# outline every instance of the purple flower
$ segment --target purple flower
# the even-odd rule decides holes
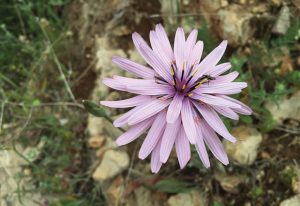
[[[118,145],[125,145],[136,139],[149,128],[149,130],[139,152],[139,158],[144,159],[151,153],[151,171],[157,173],[163,163],[167,162],[174,144],[175,146],[180,168],[184,168],[191,158],[190,143],[194,145],[205,167],[210,167],[208,154],[205,145],[209,148],[216,158],[225,165],[229,163],[227,155],[217,133],[229,141],[233,142],[237,141],[228,131],[219,117],[218,113],[231,119],[238,120],[238,114],[250,115],[252,111],[248,106],[228,96],[232,94],[240,93],[243,88],[248,87],[246,82],[233,82],[237,77],[239,73],[234,71],[224,75],[221,75],[232,67],[230,63],[217,64],[225,52],[228,41],[224,41],[200,62],[203,49],[203,41],[197,41],[197,30],[193,30],[186,39],[182,28],[177,28],[173,50],[166,33],[162,25],[158,24],[150,33],[151,48],[138,33],[133,33],[132,37],[135,47],[150,67],[144,66],[122,57],[113,57],[112,61],[121,68],[139,77],[136,79],[118,76],[104,79],[103,83],[114,89],[137,94],[137,96],[121,101],[101,101],[102,105],[115,108],[133,108],[119,118],[114,121],[114,126],[119,127],[126,125],[132,126],[129,130],[121,135],[116,141]]]

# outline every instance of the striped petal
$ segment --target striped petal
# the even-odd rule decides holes
[[[159,140],[151,154],[151,171],[154,173],[158,173],[158,172],[160,169],[162,165],[162,162],[160,160],[160,154],[161,144],[161,140]]]
[[[112,57],[112,61],[122,69],[139,77],[147,79],[153,79],[155,74],[154,70],[148,67],[144,66],[132,61],[125,58],[114,56]]]
[[[129,125],[133,125],[138,123],[156,114],[161,111],[169,105],[170,103],[171,102],[167,101],[156,99],[145,105],[139,109],[129,118],[128,123]]]
[[[167,162],[167,161],[169,157],[176,138],[179,130],[180,128],[181,119],[180,118],[176,118],[178,119],[172,124],[167,123],[166,128],[162,138],[162,142],[160,152],[160,161],[163,163]]]
[[[183,29],[184,28],[179,27],[176,32],[175,36],[174,49],[174,55],[176,60],[176,64],[178,69],[178,71],[182,71],[184,62],[184,58],[185,44],[185,35]],[[177,74],[179,73],[181,72],[177,72]]]
[[[121,135],[116,141],[117,145],[119,145],[119,146],[127,144],[131,142],[137,138],[147,130],[151,125],[153,121],[153,118],[151,118],[144,121],[139,123],[140,124],[135,125],[132,127],[126,132]]]
[[[183,127],[188,138],[191,144],[195,144],[197,136],[197,133],[194,119],[192,109],[193,111],[192,106],[188,98],[185,98],[183,102],[182,108],[181,111],[181,115]]]
[[[177,154],[179,164],[181,169],[185,167],[190,159],[191,157],[191,153],[190,148],[189,141],[186,135],[183,127],[181,126],[179,133],[175,141],[176,154]]]
[[[227,165],[229,162],[227,154],[222,143],[219,138],[208,124],[204,121],[202,121],[200,125],[202,133],[203,133],[204,140],[207,145],[216,158],[225,165]]]
[[[238,104],[220,97],[207,94],[195,94],[191,96],[192,99],[199,100],[202,102],[212,105],[227,107],[238,108],[242,107]]]
[[[100,101],[101,104],[105,106],[107,106],[113,108],[125,108],[134,107],[142,104],[149,100],[151,100],[151,97],[147,96],[139,95],[125,100],[113,101]]]
[[[183,102],[184,95],[178,93],[177,92],[175,96],[174,96],[172,101],[168,108],[167,116],[166,119],[168,123],[174,123],[180,114],[181,109],[182,105],[182,100]]]
[[[156,27],[156,33],[160,43],[161,44],[163,49],[164,49],[165,53],[168,57],[170,62],[172,62],[174,60],[174,56],[172,48],[168,37],[162,25],[161,24],[157,24]]]
[[[161,138],[163,134],[165,128],[166,122],[165,120],[166,116],[166,112],[160,112],[156,117],[140,149],[139,153],[139,157],[140,159],[144,159],[150,154],[157,144],[157,143]]]
[[[204,74],[205,74],[220,61],[225,51],[227,44],[227,40],[224,40],[223,42],[210,53],[205,57],[195,69],[197,71],[194,76],[192,80],[191,79],[191,84],[193,83]]]
[[[197,128],[198,138],[196,140],[196,145],[195,143],[196,150],[203,164],[206,168],[208,168],[210,167],[210,163],[207,151],[204,143],[203,136],[201,129],[202,128],[198,125],[197,124]]]
[[[224,83],[212,85],[203,85],[197,89],[196,89],[192,92],[198,94],[204,93],[209,94],[233,94],[240,93],[243,88],[247,87],[247,83],[243,82],[232,82],[228,83]]]
[[[163,62],[149,47],[142,45],[141,44],[140,49],[142,54],[147,58],[148,64],[152,66],[155,71],[163,78],[168,82],[170,83],[172,82],[172,78],[171,71],[170,67]]]
[[[210,70],[209,70],[205,73],[208,75],[210,75],[214,77],[218,76],[229,70],[232,66],[230,63],[224,63],[220,64],[216,66],[215,66]],[[204,71],[198,71],[202,73],[199,74],[203,73],[204,75]]]
[[[169,67],[171,66],[171,61],[164,50],[162,46],[163,46],[159,40],[159,39],[155,31],[150,31],[150,40],[151,46],[153,50],[161,60],[162,61]]]
[[[252,109],[243,103],[233,98],[229,97],[225,95],[217,95],[222,98],[230,101],[240,105],[242,107],[238,108],[233,108],[234,111],[241,114],[246,115],[251,115],[253,111],[252,110]]]
[[[216,112],[212,109],[204,105],[198,104],[200,103],[193,102],[195,106],[201,114],[206,122],[219,134],[229,141],[232,142],[236,142],[236,138],[231,135],[228,131],[224,124]]]
[[[184,57],[185,61],[187,61],[192,53],[197,40],[198,31],[195,28],[189,35],[187,39],[185,44]]]
[[[199,64],[202,54],[203,50],[203,43],[202,41],[198,41],[194,47],[193,48],[192,52],[189,56],[187,61],[188,63],[188,64],[187,68],[191,68],[187,71],[189,72],[192,67],[193,66],[197,64]]]
[[[238,120],[239,118],[238,114],[236,113],[230,108],[219,106],[212,106],[216,111],[224,116],[234,120]]]
[[[122,91],[126,91],[126,87],[118,81],[114,79],[110,78],[105,78],[102,80],[103,84],[104,84],[109,87],[116,90]]]
[[[148,48],[151,49],[146,42],[141,36],[141,35],[136,32],[135,31],[132,35],[132,39],[135,46],[139,53],[149,65],[151,65],[149,61],[147,56],[145,56],[143,52],[142,53],[141,48],[142,44],[143,46]]]

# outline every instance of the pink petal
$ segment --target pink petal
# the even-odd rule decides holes
[[[238,104],[220,97],[207,94],[197,94],[195,92],[193,96],[191,96],[192,99],[199,100],[205,103],[212,105],[227,107],[239,108],[242,107]]]
[[[190,159],[191,157],[190,147],[188,139],[186,135],[183,127],[181,125],[179,133],[175,141],[176,153],[178,158],[179,164],[181,169],[184,168]]]
[[[161,138],[163,134],[165,128],[166,122],[165,120],[166,116],[166,112],[163,111],[156,115],[156,117],[140,149],[139,154],[139,158],[141,159],[145,159],[152,151],[157,144],[157,143]]]
[[[163,46],[159,40],[159,39],[155,31],[150,31],[150,40],[151,46],[153,50],[161,60],[162,61],[169,67],[171,66],[171,60],[167,54],[164,50],[162,46]]]
[[[228,74],[220,76],[218,76],[216,80],[214,80],[211,82],[210,83],[214,84],[229,83],[233,81],[238,77],[239,73],[235,71],[236,72],[232,72]]]
[[[156,99],[148,103],[139,109],[129,118],[128,123],[129,125],[133,125],[138,123],[156,114],[161,111],[165,108],[170,104],[170,101]]]
[[[147,96],[139,95],[125,100],[113,101],[100,101],[100,102],[102,105],[114,108],[125,108],[134,107],[140,105],[144,103],[148,100],[151,100],[151,97]]]
[[[148,103],[152,101],[153,100],[146,100],[146,102],[130,110],[114,121],[113,124],[116,127],[121,127],[127,124],[128,122],[128,120],[132,115],[133,114],[138,110],[143,107]]]
[[[167,123],[166,128],[162,138],[162,140],[160,152],[160,161],[163,163],[165,163],[168,159],[172,150],[176,137],[180,128],[181,119],[179,118],[174,122],[176,123],[171,124]]]
[[[203,117],[206,122],[219,134],[229,141],[232,142],[236,142],[236,138],[231,135],[216,112],[212,109],[211,108],[204,105],[198,104],[200,103],[193,102],[196,107]]]
[[[198,41],[194,47],[193,46],[192,52],[189,57],[188,60],[188,64],[187,68],[191,68],[187,71],[191,71],[189,70],[193,68],[191,67],[199,63],[202,55],[203,49],[203,43],[202,41]]]
[[[154,173],[158,173],[158,172],[160,169],[162,165],[162,163],[160,161],[160,154],[161,144],[161,140],[159,140],[151,154],[151,171]]]
[[[166,84],[159,84],[154,81],[156,80],[148,79],[136,79],[125,77],[123,77],[115,75],[113,80],[117,81],[121,85],[119,89],[122,89],[122,91],[126,91],[132,93],[144,95],[161,95],[168,94],[172,93],[173,89],[174,88],[170,85]]]
[[[191,79],[191,84],[193,83],[204,74],[206,73],[219,62],[223,55],[225,51],[227,44],[227,40],[224,40],[223,42],[204,58],[200,63],[195,69],[200,71],[201,72],[196,72],[192,80]]]
[[[174,49],[174,55],[176,60],[176,64],[179,71],[182,71],[184,62],[184,58],[185,44],[185,35],[183,29],[184,28],[179,27],[176,32],[175,36]],[[179,73],[181,72],[176,72]]]
[[[184,57],[185,60],[188,60],[192,53],[192,52],[197,40],[198,31],[195,28],[189,35],[185,44]]]
[[[199,126],[197,126],[198,138],[197,137],[195,146],[198,154],[203,164],[206,168],[209,168],[210,167],[210,163],[207,151],[204,143],[203,136],[201,129],[201,127]]]
[[[192,106],[188,98],[185,98],[183,101],[182,110],[181,108],[181,113],[182,123],[186,134],[188,138],[192,145],[196,143],[197,133],[196,128],[192,111]]]
[[[222,143],[219,138],[211,128],[205,121],[202,121],[200,125],[204,138],[204,140],[207,145],[216,158],[225,165],[227,165],[229,162],[226,152]]]
[[[243,82],[231,82],[229,83],[223,83],[211,85],[205,84],[207,85],[202,85],[197,89],[196,89],[192,92],[194,92],[197,94],[205,93],[210,94],[233,94],[240,93],[243,88],[247,87],[247,83]]]
[[[252,109],[248,107],[248,106],[241,102],[233,98],[229,97],[225,95],[217,95],[220,97],[233,102],[240,105],[242,107],[240,108],[233,108],[234,111],[241,114],[246,115],[251,115],[252,113]]]
[[[165,53],[168,57],[171,63],[174,59],[174,56],[172,48],[167,35],[162,25],[161,24],[157,24],[156,27],[156,33],[160,43],[162,45],[162,49],[163,47]]]
[[[142,44],[145,48],[146,47],[151,50],[151,49],[143,38],[136,32],[135,31],[132,35],[132,39],[135,46],[139,53],[149,65],[151,65],[149,61],[147,56],[145,56],[143,52],[142,53],[141,48]]]
[[[130,86],[134,86],[132,87],[138,86],[151,85],[156,84],[155,80],[153,79],[138,79],[126,77],[115,75],[114,74],[113,79],[114,79],[118,81],[122,84],[127,87]]]
[[[150,48],[143,45],[142,46],[141,44],[140,49],[145,58],[147,58],[148,64],[152,66],[155,71],[163,78],[168,82],[171,83],[172,81],[171,69],[170,66],[165,64]]]
[[[139,77],[147,79],[153,79],[155,73],[151,68],[144,66],[132,61],[125,58],[114,56],[113,55],[112,60],[113,62],[126,71],[131,73]]]
[[[127,82],[126,85],[123,86],[127,87],[124,89],[128,92],[136,94],[147,95],[164,95],[169,94],[173,92],[173,88],[171,87],[173,86],[154,83],[130,82],[132,83]],[[123,84],[125,84],[124,82]]]
[[[166,119],[168,123],[174,123],[180,114],[181,109],[182,105],[182,101],[184,97],[184,95],[178,93],[177,92],[175,96],[174,96],[172,101],[168,108],[167,116]]]
[[[224,63],[220,64],[216,66],[215,65],[212,69],[207,71],[206,74],[215,77],[220,75],[227,71],[232,67],[230,63]]]
[[[117,145],[121,146],[129,143],[136,139],[148,129],[151,125],[154,119],[155,118],[151,118],[144,121],[139,123],[139,124],[133,126],[126,132],[121,135],[116,141]]]
[[[232,109],[220,106],[212,106],[216,111],[224,116],[234,120],[238,120],[239,118],[238,114],[235,113]]]
[[[102,80],[103,84],[104,84],[109,87],[120,91],[126,91],[126,87],[118,81],[114,79],[110,78],[105,78]]]

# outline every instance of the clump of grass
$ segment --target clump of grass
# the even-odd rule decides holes
[[[62,64],[59,54],[61,50],[68,50],[63,42],[68,41],[68,24],[62,16],[64,7],[68,5],[69,0],[13,1],[5,0],[0,3],[0,98],[0,141],[1,149],[13,149],[16,141],[24,147],[30,146],[35,147],[42,141],[43,146],[37,159],[29,163],[26,167],[32,178],[31,182],[34,186],[34,191],[27,191],[21,188],[18,192],[22,202],[22,194],[37,192],[48,197],[55,196],[55,200],[48,199],[49,205],[103,205],[103,197],[99,188],[89,175],[88,171],[90,155],[85,145],[85,126],[86,112],[82,110],[82,106],[74,100],[74,96],[70,88],[73,83],[69,81],[72,70],[66,65]],[[19,174],[18,179],[26,178],[25,174]]]

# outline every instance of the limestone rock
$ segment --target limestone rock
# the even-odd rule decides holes
[[[254,16],[249,11],[245,9],[241,6],[236,4],[232,4],[231,6],[221,10],[217,12],[218,19],[220,22],[220,30],[221,28],[220,35],[221,35],[223,39],[227,39],[228,40],[230,45],[235,46],[241,45],[245,44],[248,40],[253,34],[253,28],[251,28],[250,23],[250,19]]]
[[[300,197],[299,195],[295,195],[297,196],[294,196],[281,202],[280,205],[281,206],[299,206],[300,204]]]
[[[296,166],[294,167],[293,167],[295,175],[292,179],[292,188],[295,193],[299,195],[300,195],[300,167]]]
[[[215,177],[220,183],[221,186],[225,191],[236,194],[239,192],[238,186],[243,183],[246,183],[247,181],[247,177],[242,175],[238,175],[230,176],[218,174]]]
[[[266,104],[266,108],[271,112],[272,116],[276,123],[282,123],[283,120],[290,118],[300,121],[300,103],[299,105],[300,99],[300,90],[297,92],[289,98],[288,99],[284,99],[278,102],[277,104],[273,102],[269,102]]]
[[[127,153],[123,151],[107,150],[104,154],[102,160],[100,164],[96,169],[93,175],[93,178],[98,181],[102,182],[111,178],[119,174],[125,170],[129,165],[129,157]]]
[[[283,6],[279,13],[279,15],[274,26],[272,30],[274,33],[281,34],[286,34],[287,31],[290,25],[290,12],[289,7],[285,6]]]
[[[104,136],[97,135],[99,136],[94,136],[89,139],[88,142],[89,146],[92,148],[98,148],[102,146],[106,139]]]
[[[118,177],[114,179],[110,186],[108,188],[106,194],[107,205],[111,205],[112,206],[116,205],[120,205],[121,202],[119,202],[123,200],[122,196],[124,193],[124,180],[122,176],[118,176]]]
[[[168,200],[168,206],[204,206],[208,205],[207,200],[204,195],[195,190],[188,193],[180,193],[170,197]]]
[[[249,165],[253,164],[257,156],[257,150],[262,140],[262,135],[255,129],[250,127],[240,126],[241,127],[237,127],[232,130],[232,135],[236,137],[238,141],[234,144],[227,141],[225,141],[225,148],[230,158],[240,164],[245,165]]]

